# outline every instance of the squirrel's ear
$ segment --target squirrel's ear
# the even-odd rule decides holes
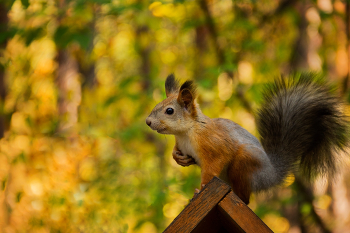
[[[189,110],[190,110],[189,105],[190,107],[193,103],[196,97],[196,87],[193,82],[188,80],[180,87],[180,92],[178,96],[178,101],[180,105],[182,105]]]
[[[170,74],[167,78],[165,84],[165,89],[167,98],[168,97],[172,94],[178,92],[179,88],[179,83],[175,78],[174,74]]]
[[[187,109],[189,109],[189,105],[190,107],[194,100],[194,97],[193,97],[191,92],[189,91],[191,90],[185,89],[183,90],[179,93],[178,100],[179,104],[183,106]]]

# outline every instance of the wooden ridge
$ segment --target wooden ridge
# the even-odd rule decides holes
[[[230,186],[223,181],[216,177],[214,177],[204,188],[185,208],[173,221],[165,230],[164,233],[210,233],[234,233],[238,232],[242,233],[247,232],[251,233],[255,232],[264,233],[270,233],[272,232],[260,218],[234,194]]]

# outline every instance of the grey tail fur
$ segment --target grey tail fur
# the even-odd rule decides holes
[[[320,175],[331,177],[335,174],[340,151],[345,150],[348,145],[349,139],[349,123],[341,107],[341,101],[335,97],[331,88],[325,81],[317,75],[310,73],[297,75],[286,79],[282,78],[275,80],[274,84],[266,88],[264,95],[264,103],[258,113],[257,125],[261,138],[261,142],[277,172],[280,182],[291,172],[299,166],[303,175],[310,179],[314,178]]]

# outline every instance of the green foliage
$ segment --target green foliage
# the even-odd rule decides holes
[[[14,28],[6,29],[8,28],[1,28],[4,26],[0,25],[0,32],[1,30],[0,37],[0,43],[3,43],[9,39],[15,36],[17,32],[18,31]]]
[[[29,0],[21,0],[21,3],[24,8],[27,9],[29,5]]]
[[[78,30],[74,30],[69,26],[61,26],[59,27],[58,27],[53,37],[54,40],[56,44],[59,48],[66,48],[70,43],[75,42],[79,44],[82,48],[83,49],[88,49],[90,42],[92,39],[92,32],[87,28],[80,29]]]

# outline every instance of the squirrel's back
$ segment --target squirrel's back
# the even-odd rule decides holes
[[[283,181],[284,177],[277,174],[276,169],[271,162],[271,160],[266,153],[263,147],[257,138],[242,127],[236,123],[230,120],[221,118],[214,118],[213,120],[218,124],[225,128],[229,133],[230,138],[234,139],[235,143],[239,144],[244,146],[244,150],[249,153],[245,155],[249,155],[251,159],[258,161],[259,165],[257,170],[251,174],[251,182],[250,184],[252,191],[256,191],[265,190]]]

